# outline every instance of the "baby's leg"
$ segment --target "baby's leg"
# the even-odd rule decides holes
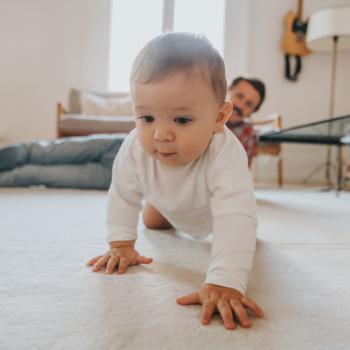
[[[147,202],[143,210],[143,217],[144,225],[149,229],[169,229],[173,227],[171,225],[164,216],[156,209],[148,203]]]

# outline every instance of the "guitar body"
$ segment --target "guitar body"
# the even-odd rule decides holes
[[[285,31],[282,40],[281,46],[284,53],[289,55],[298,56],[305,56],[311,53],[306,46],[305,42],[306,22],[301,22],[298,16],[291,11],[289,11],[285,17],[284,21],[285,25]]]

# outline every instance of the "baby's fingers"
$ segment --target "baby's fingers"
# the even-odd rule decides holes
[[[202,312],[201,317],[202,324],[206,325],[209,324],[210,320],[216,309],[216,302],[213,300],[208,300],[203,304],[202,308]]]
[[[99,259],[103,257],[103,255],[98,256],[93,258],[87,262],[87,266],[91,266],[95,264]]]
[[[254,312],[257,317],[262,317],[264,313],[262,309],[253,301],[247,297],[245,295],[241,300],[242,304],[247,308]]]
[[[198,292],[194,292],[177,298],[176,301],[178,304],[183,305],[201,304],[200,300]]]
[[[117,265],[119,261],[119,256],[111,256],[107,264],[106,270],[106,274],[111,274],[113,272]]]
[[[245,308],[243,306],[239,301],[235,299],[231,299],[230,302],[230,304],[235,314],[238,319],[241,326],[244,327],[248,328],[251,326],[251,322],[249,318]]]
[[[153,258],[149,258],[144,256],[138,256],[137,261],[138,264],[149,264],[153,262]]]
[[[129,260],[125,257],[121,257],[119,261],[118,272],[118,274],[121,274],[125,272],[130,264]]]
[[[104,267],[110,258],[110,256],[105,256],[107,255],[103,256],[95,263],[95,264],[92,270],[92,271],[96,272],[100,270],[103,266]]]
[[[231,307],[227,301],[228,300],[223,299],[220,299],[217,304],[217,308],[219,311],[224,323],[226,327],[226,328],[231,330],[235,328],[235,323],[233,319],[233,315]]]

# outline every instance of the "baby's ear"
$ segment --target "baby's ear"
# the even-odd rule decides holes
[[[225,101],[221,107],[220,108],[217,115],[216,122],[215,126],[214,133],[221,132],[223,131],[224,126],[232,112],[232,103],[229,101]]]

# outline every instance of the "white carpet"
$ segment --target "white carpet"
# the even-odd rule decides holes
[[[313,190],[257,190],[260,223],[258,247],[248,294],[264,308],[266,315],[262,320],[254,319],[252,329],[225,330],[218,315],[208,327],[199,323],[200,306],[182,307],[175,303],[176,297],[196,289],[204,278],[211,245],[208,241],[197,243],[170,232],[147,231],[140,228],[138,248],[143,254],[154,257],[153,265],[134,267],[125,275],[107,275],[92,272],[84,265],[88,259],[106,249],[104,219],[106,197],[104,192],[86,191],[31,189],[2,189],[0,193],[0,271],[1,275],[0,296],[0,349],[257,349],[270,349],[350,349],[350,194],[345,192],[337,199],[333,193],[324,193]]]

